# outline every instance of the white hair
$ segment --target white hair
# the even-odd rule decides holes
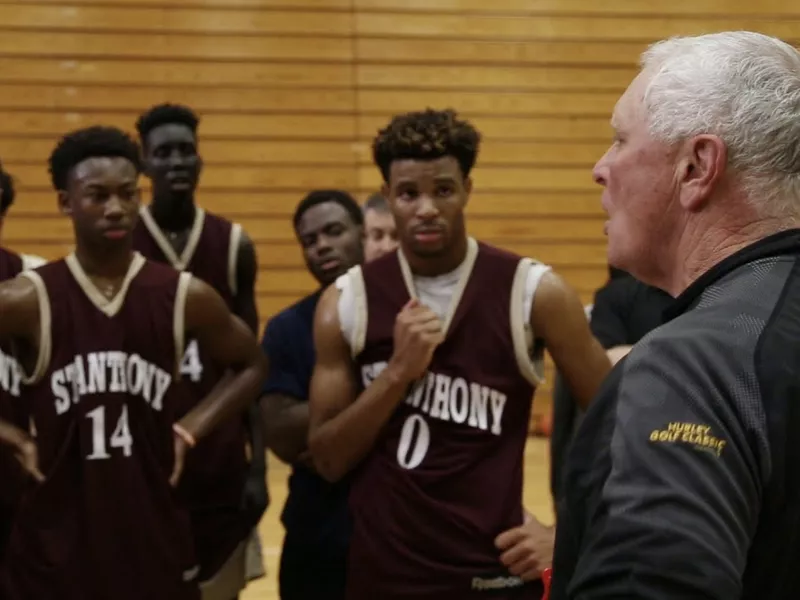
[[[788,44],[773,37],[753,32],[739,31],[668,39],[650,46],[641,56],[642,71],[651,75],[643,98],[650,134],[663,141],[672,144],[699,134],[715,134],[727,145],[728,164],[740,182],[751,204],[766,216],[783,217],[800,217],[800,53]]]

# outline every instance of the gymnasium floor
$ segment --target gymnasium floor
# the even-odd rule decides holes
[[[279,515],[286,497],[286,485],[289,469],[275,457],[270,456],[268,478],[271,497],[271,505],[260,524],[261,538],[268,572],[267,577],[252,583],[241,596],[241,600],[278,600],[277,587],[277,565],[283,532],[279,519]],[[526,447],[524,500],[526,507],[545,523],[552,523],[552,507],[549,492],[549,479],[548,440],[544,438],[530,438]]]

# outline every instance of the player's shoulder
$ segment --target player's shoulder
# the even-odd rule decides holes
[[[502,259],[506,259],[512,261],[517,261],[522,260],[523,256],[510,250],[496,246],[481,240],[476,240],[479,252],[486,256],[494,257]]]
[[[477,240],[479,255],[482,255],[484,259],[489,259],[495,261],[499,261],[508,263],[512,265],[519,265],[523,262],[530,268],[550,270],[550,266],[535,257],[523,255],[504,248],[501,248],[485,242]]]
[[[399,264],[398,255],[398,250],[396,249],[377,258],[359,265],[352,266],[345,274],[339,276],[336,283],[338,287],[350,277],[367,277],[365,278],[380,277],[390,265],[395,265]]]
[[[71,276],[71,272],[67,264],[66,257],[51,261],[47,261],[40,265],[34,268],[23,268],[19,274],[28,278],[40,278],[49,281]]]
[[[133,281],[139,286],[150,287],[157,287],[170,285],[174,285],[181,276],[182,272],[167,264],[147,258],[137,252],[134,256],[134,260],[139,261],[141,265],[138,270],[137,274]],[[183,277],[188,277],[190,281],[198,278],[188,273]]]
[[[23,253],[18,255],[22,263],[22,269],[25,270],[35,269],[44,265],[48,262],[46,259],[40,256],[32,254],[27,254]]]
[[[230,219],[217,213],[209,211],[205,209],[198,209],[203,211],[203,223],[205,228],[215,228],[226,232],[230,231],[235,227],[242,230],[241,225]]]
[[[0,246],[0,257],[5,258],[11,258],[19,260],[21,263],[22,259],[22,255],[4,246]]]

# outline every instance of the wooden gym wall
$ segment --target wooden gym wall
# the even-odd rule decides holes
[[[206,162],[200,198],[204,206],[243,223],[257,244],[261,269],[257,288],[262,320],[314,289],[295,244],[289,218],[296,203],[311,187],[342,187],[364,198],[381,183],[369,155],[370,138],[392,113],[427,107],[455,107],[472,119],[485,135],[468,216],[471,232],[480,238],[553,264],[580,292],[586,303],[607,274],[598,187],[591,180],[591,166],[609,144],[608,120],[615,100],[636,72],[637,55],[650,41],[670,35],[744,28],[755,29],[791,40],[796,36],[800,5],[790,0],[653,0],[310,0],[0,0],[0,160],[17,179],[18,199],[3,230],[4,242],[13,249],[56,259],[70,249],[70,223],[58,215],[44,162],[59,135],[72,128],[97,123],[116,124],[132,132],[136,116],[154,102],[186,102],[202,113],[201,146]]]

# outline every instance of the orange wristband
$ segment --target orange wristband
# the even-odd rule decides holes
[[[173,430],[189,447],[194,448],[196,445],[196,441],[193,435],[187,431],[184,427],[177,423],[173,423]]]

